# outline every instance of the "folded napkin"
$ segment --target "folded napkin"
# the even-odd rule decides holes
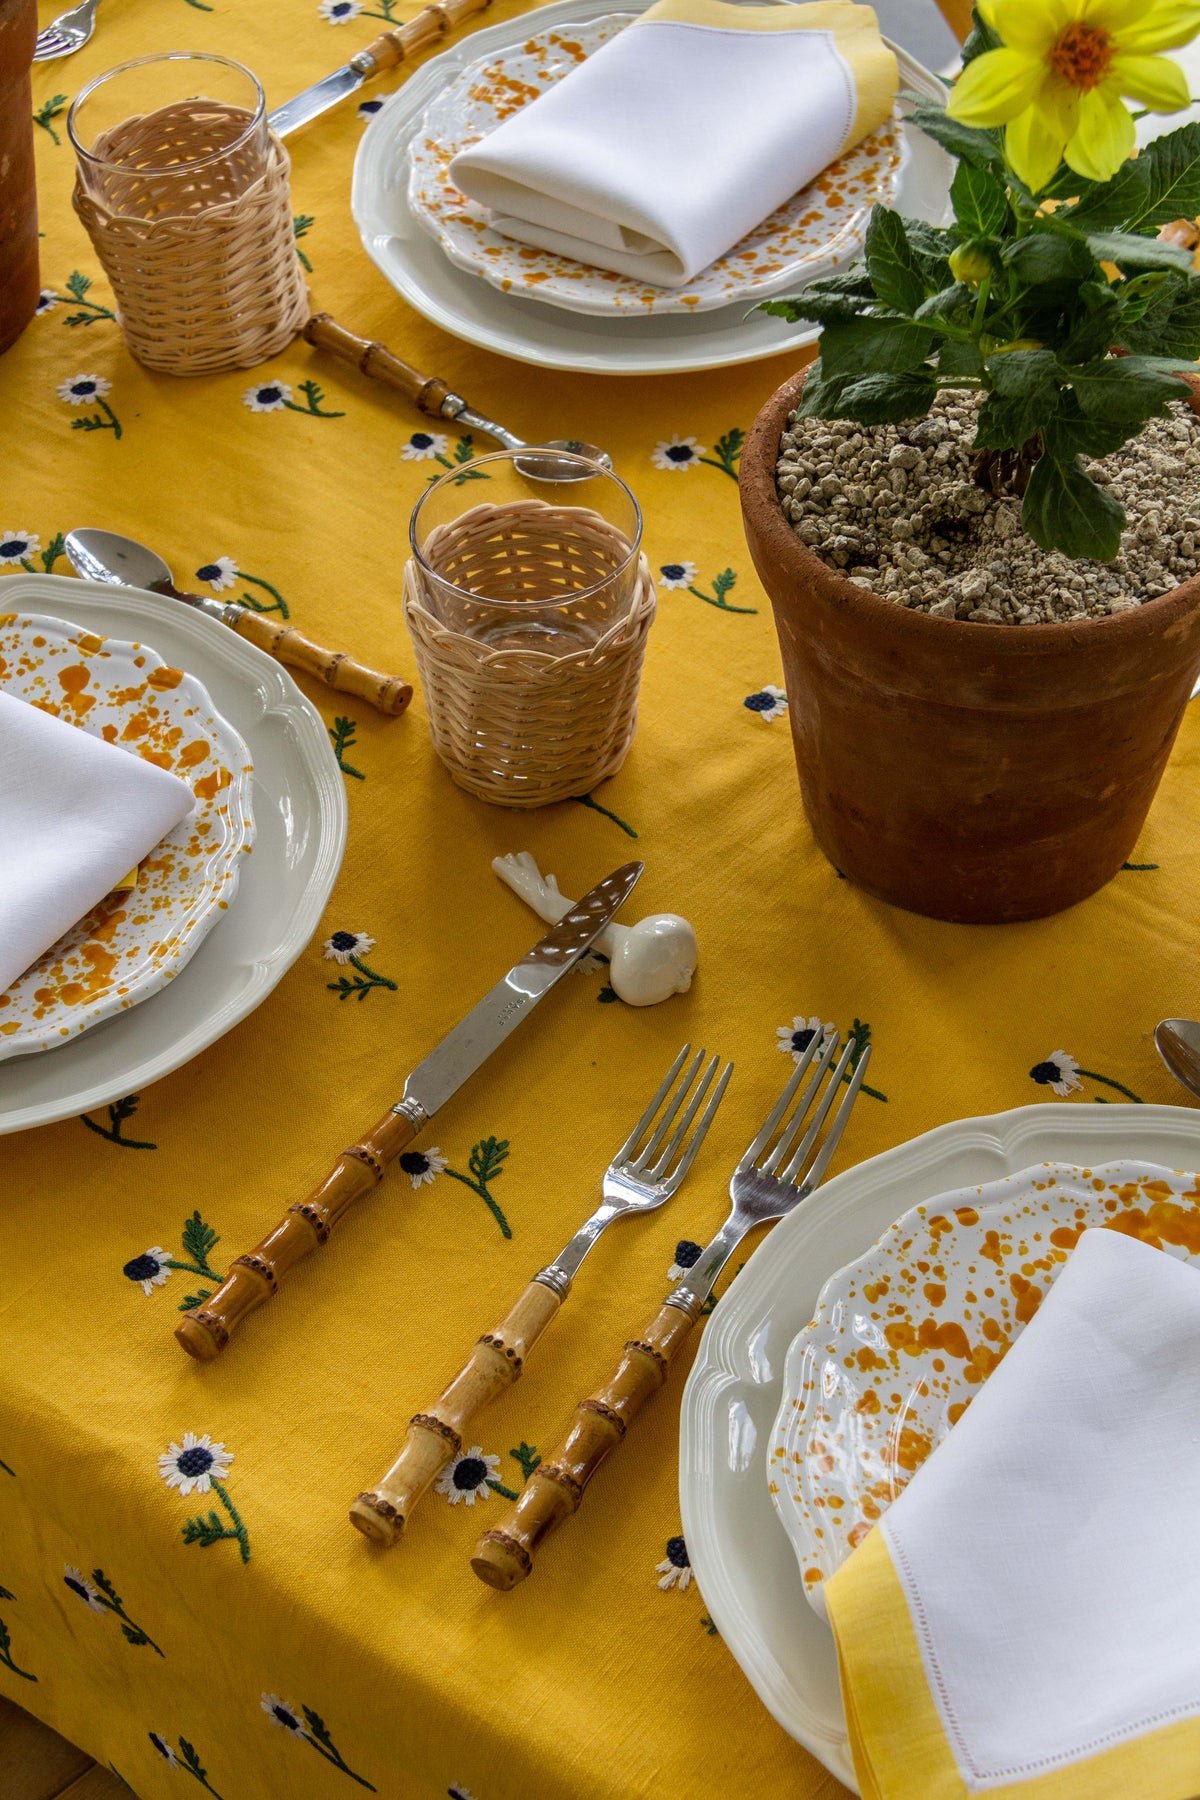
[[[879,126],[891,113],[898,80],[895,58],[880,37],[873,10],[846,0],[816,0],[812,4],[749,6],[718,0],[661,0],[543,94],[451,161],[449,177],[460,190],[490,210],[492,227],[507,236],[660,286],[681,287],[835,159]]]
[[[837,1643],[851,1741],[863,1795],[875,1800],[946,1800],[985,1792],[991,1800],[1190,1800],[1200,1792],[1200,1562],[1192,1542],[1200,1509],[1200,1272],[1168,1254],[1114,1230],[1085,1231],[1039,1311],[953,1429],[846,1563],[825,1584],[825,1602]]]
[[[0,993],[10,986],[32,963],[120,881],[191,809],[194,798],[186,783],[152,763],[0,691]]]

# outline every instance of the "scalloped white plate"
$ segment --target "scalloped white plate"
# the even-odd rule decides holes
[[[344,784],[321,716],[280,666],[228,629],[174,601],[132,590],[58,576],[21,574],[0,579],[0,612],[40,611],[67,617],[103,637],[150,640],[170,663],[195,675],[248,748],[253,765],[252,798],[258,837],[252,857],[245,858],[236,899],[181,973],[150,1001],[103,1021],[48,1056],[20,1057],[0,1065],[0,1135],[90,1111],[143,1088],[194,1057],[257,1007],[308,943],[320,920],[343,856],[347,817]]]
[[[776,1720],[856,1793],[831,1633],[807,1603],[801,1572],[768,1493],[763,1463],[782,1395],[786,1358],[793,1339],[810,1321],[824,1281],[868,1248],[902,1213],[932,1196],[1010,1175],[1044,1160],[1097,1165],[1127,1157],[1181,1169],[1196,1164],[1200,1121],[1192,1108],[1148,1105],[1096,1106],[1051,1102],[943,1126],[834,1177],[768,1235],[722,1299],[706,1327],[683,1398],[680,1457],[681,1514],[688,1553],[709,1612],[750,1683]]]
[[[473,61],[432,101],[410,142],[409,206],[414,217],[439,243],[452,262],[503,293],[524,292],[541,303],[599,317],[694,314],[792,292],[858,253],[873,203],[894,200],[910,147],[899,113],[759,223],[743,239],[696,276],[685,289],[663,288],[520,243],[491,228],[487,210],[457,189],[448,176],[453,156],[488,135],[517,108],[549,89],[633,21],[634,13],[612,13],[577,24],[569,40],[552,27],[530,33],[520,45]]]
[[[60,1048],[75,1035],[159,992],[183,968],[236,896],[243,858],[254,842],[249,751],[240,736],[218,712],[196,676],[171,668],[150,645],[113,638],[41,612],[0,613],[0,656],[7,666],[6,693],[42,708],[95,737],[122,745],[182,778],[192,788],[195,804],[187,816],[143,859],[132,894],[106,897],[60,938],[0,996],[0,1059]]]
[[[540,367],[617,375],[685,372],[747,363],[816,342],[820,328],[750,311],[742,300],[696,316],[591,317],[492,288],[479,277],[456,267],[415,219],[408,205],[409,149],[430,103],[480,55],[493,57],[527,41],[532,14],[522,14],[470,34],[410,74],[371,122],[360,143],[353,171],[351,210],[368,254],[399,294],[430,321],[467,342]],[[939,224],[946,218],[952,163],[925,134],[905,127],[910,156],[899,183],[896,205],[907,215]],[[537,9],[538,30],[578,25],[613,12],[644,12],[650,0],[560,0]],[[945,85],[894,43],[902,88],[945,102]]]

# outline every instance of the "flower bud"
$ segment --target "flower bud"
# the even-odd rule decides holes
[[[951,273],[956,280],[977,288],[995,273],[995,264],[990,251],[982,243],[974,242],[958,246],[952,251],[948,260]]]

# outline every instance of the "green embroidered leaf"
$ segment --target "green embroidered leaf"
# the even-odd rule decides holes
[[[1002,142],[999,132],[966,126],[948,116],[944,109],[927,100],[921,100],[911,109],[910,121],[960,161],[982,168],[1001,168],[1003,163]]]
[[[936,380],[932,371],[912,371],[896,374],[874,374],[843,384],[837,407],[837,416],[868,425],[895,423],[923,416],[928,412],[937,391]]]
[[[1009,221],[1009,205],[1005,188],[987,169],[961,161],[951,184],[951,197],[957,221],[969,238],[991,238],[999,235]]]
[[[900,215],[877,203],[873,208],[867,228],[864,247],[867,270],[879,302],[903,314],[913,314],[927,295],[925,280],[908,242],[904,224]]]
[[[129,1623],[123,1623],[121,1628],[124,1636],[129,1643],[134,1646],[142,1646],[151,1642],[145,1632]]]
[[[195,1294],[188,1294],[177,1308],[181,1311],[187,1312],[195,1309],[211,1297],[212,1290],[201,1289]]]
[[[181,1532],[186,1544],[198,1543],[202,1549],[210,1546],[227,1537],[234,1538],[238,1533],[226,1529],[215,1511],[211,1511],[206,1519],[200,1516],[187,1520]]]
[[[507,1158],[509,1151],[509,1141],[490,1137],[475,1144],[470,1152],[469,1167],[472,1174],[484,1189],[501,1170],[501,1165]]]
[[[313,1734],[319,1741],[332,1751],[334,1748],[330,1734],[322,1719],[315,1711],[307,1706],[303,1706],[302,1710]]]
[[[73,271],[65,283],[67,291],[77,301],[83,301],[92,284],[92,280],[79,271]]]
[[[1045,453],[1035,465],[1022,503],[1022,526],[1043,550],[1059,550],[1072,557],[1087,557],[1106,562],[1118,553],[1125,514],[1115,500],[1087,476],[1076,459],[1064,460]]]
[[[115,1609],[120,1609],[122,1602],[113,1585],[101,1569],[92,1570],[93,1583],[108,1597]]]
[[[1185,274],[1191,271],[1192,253],[1182,247],[1128,232],[1089,232],[1086,241],[1096,260],[1111,262],[1123,267],[1176,269]]]
[[[859,317],[855,320],[828,325],[821,339],[822,379],[842,377],[852,379],[873,373],[897,373],[919,368],[929,353],[933,342],[932,328],[901,319]]]
[[[207,1772],[200,1762],[198,1755],[191,1743],[180,1736],[179,1741],[180,1752],[187,1767],[198,1779],[202,1780],[206,1778]]]
[[[17,1598],[13,1593],[6,1588],[0,1586],[0,1600],[6,1600],[13,1601]]]
[[[185,1252],[201,1265],[207,1265],[209,1254],[220,1240],[218,1234],[201,1219],[200,1213],[197,1209],[183,1227],[182,1241]]]
[[[1054,282],[1080,282],[1092,273],[1094,260],[1087,241],[1071,230],[1035,227],[1027,237],[1006,242],[1001,249],[1001,258],[1022,281],[1030,285]]]

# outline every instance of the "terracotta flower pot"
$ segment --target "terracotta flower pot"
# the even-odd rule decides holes
[[[740,482],[744,524],[751,555],[774,608],[803,802],[817,842],[839,871],[873,894],[914,912],[961,922],[1006,922],[1049,915],[1094,894],[1129,858],[1157,788],[1200,665],[1200,577],[1129,612],[1098,620],[1022,626],[965,623],[914,612],[861,588],[827,566],[796,536],[778,503],[775,474],[781,436],[802,392],[803,370],[780,388],[759,414],[742,454]]]
[[[38,28],[37,0],[0,0],[0,354],[8,349],[34,314],[40,292],[30,64]]]

